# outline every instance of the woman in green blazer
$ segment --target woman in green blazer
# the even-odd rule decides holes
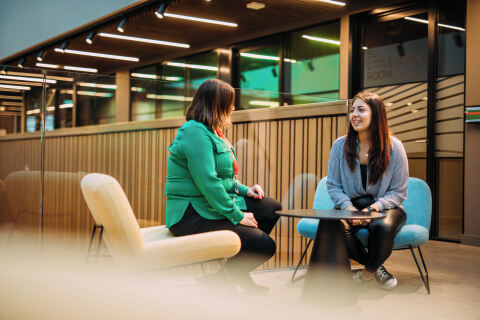
[[[186,114],[186,122],[178,131],[174,141],[169,148],[170,154],[168,159],[165,192],[167,197],[166,210],[166,225],[175,236],[180,236],[218,230],[230,230],[238,234],[241,240],[241,250],[237,255],[226,262],[225,267],[243,289],[250,292],[265,292],[268,288],[254,284],[249,273],[270,258],[276,251],[276,244],[269,235],[280,216],[274,212],[281,209],[281,204],[275,200],[265,197],[261,186],[255,185],[249,188],[238,181],[238,166],[234,149],[222,132],[230,123],[230,116],[234,109],[235,93],[231,86],[220,80],[208,80],[200,85]]]

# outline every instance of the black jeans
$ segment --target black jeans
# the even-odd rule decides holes
[[[347,248],[350,258],[365,266],[366,270],[370,272],[375,272],[390,256],[393,249],[394,239],[400,229],[406,223],[406,214],[404,210],[400,208],[396,208],[382,211],[387,216],[383,219],[378,219],[372,220],[367,226],[352,226],[348,221],[342,220],[345,227],[346,240],[347,244]],[[364,228],[368,228],[369,232],[368,243],[367,251],[361,242],[355,235],[358,230]],[[361,205],[355,207],[359,210],[363,209]]]
[[[276,245],[273,239],[269,235],[280,217],[274,212],[281,209],[281,204],[277,201],[271,198],[255,199],[249,197],[245,197],[247,212],[252,212],[258,224],[258,229],[240,224],[234,225],[231,221],[226,219],[214,220],[203,218],[196,211],[190,203],[181,220],[177,223],[170,227],[170,231],[176,236],[181,236],[219,230],[230,230],[236,233],[240,237],[241,243],[241,248],[239,253],[227,261],[225,266],[229,272],[238,273],[243,273],[252,271],[262,264],[275,254],[276,250]]]

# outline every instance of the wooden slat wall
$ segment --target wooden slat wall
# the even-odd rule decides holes
[[[67,239],[74,240],[80,248],[85,248],[93,221],[83,200],[78,182],[85,173],[96,172],[105,173],[116,178],[123,188],[141,225],[147,226],[165,223],[165,205],[164,188],[168,147],[176,135],[176,128],[159,128],[148,130],[47,137],[45,144],[46,149],[45,166],[46,176],[52,172],[63,173],[63,177],[45,179],[45,210],[44,231],[49,234],[51,239],[60,243]],[[287,208],[311,208],[316,186],[321,177],[327,174],[328,158],[331,146],[335,139],[346,133],[346,115],[336,114],[331,115],[269,120],[236,122],[225,133],[236,148],[242,181],[245,185],[262,184],[267,196],[278,199]],[[38,171],[40,164],[40,139],[0,141],[0,178],[5,179],[11,172],[24,171],[27,165],[30,171]],[[291,266],[297,262],[306,243],[295,231],[297,220],[282,218],[272,234],[277,243],[277,254],[266,264],[267,268]],[[22,203],[27,198],[34,199],[35,204],[39,202],[39,188],[27,194],[20,192],[15,193],[14,203]],[[2,201],[1,221],[15,221],[19,214],[11,209]],[[38,227],[38,217],[34,216],[28,223],[32,228]],[[25,205],[24,211],[39,212],[34,205]],[[26,224],[25,218],[20,218],[15,223]],[[65,183],[66,174],[70,174],[69,183]]]

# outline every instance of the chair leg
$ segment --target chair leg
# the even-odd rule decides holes
[[[417,247],[421,260],[424,272],[423,273],[415,254],[412,246],[409,246],[411,252],[417,266],[419,273],[427,291],[429,295],[430,294],[430,290],[429,281],[428,271],[422,254],[420,248],[421,247]]]
[[[313,240],[311,239],[310,239],[298,263],[290,280],[291,284],[300,279],[294,279],[299,267],[303,260],[309,247]]]
[[[100,233],[98,238],[98,242],[96,250],[96,256],[98,259],[99,253],[103,232],[103,226],[94,224],[90,240],[86,258],[85,263],[87,263],[90,257],[91,256],[92,256],[91,252],[95,235],[97,228],[100,229]]]

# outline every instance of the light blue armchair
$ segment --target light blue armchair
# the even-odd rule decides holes
[[[429,238],[429,234],[432,206],[432,199],[429,187],[423,180],[416,178],[410,177],[408,185],[408,196],[403,205],[407,213],[407,218],[406,223],[401,229],[395,238],[394,243],[394,250],[410,249],[411,252],[428,293],[430,293],[428,273],[424,259],[419,246],[426,244]],[[311,219],[305,218],[300,220],[297,226],[298,232],[303,236],[310,239],[292,276],[291,281],[293,282],[297,270],[304,258],[308,248],[315,236],[318,224],[318,219]],[[334,205],[330,199],[326,185],[326,177],[324,177],[317,187],[314,199],[313,209],[331,209]],[[357,236],[366,247],[369,233],[367,229],[362,229],[357,232]],[[417,248],[422,262],[423,270],[420,265],[413,249]]]

